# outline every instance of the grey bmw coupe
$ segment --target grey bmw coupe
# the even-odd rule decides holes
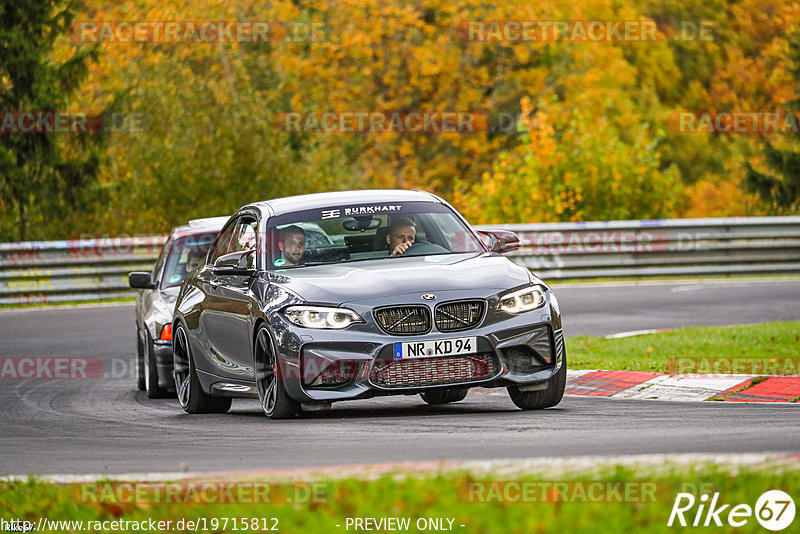
[[[430,405],[464,400],[470,387],[506,387],[514,404],[525,410],[557,406],[565,390],[566,364],[560,310],[554,293],[543,281],[502,255],[521,246],[515,233],[500,230],[477,232],[445,200],[424,191],[376,190],[312,194],[258,202],[242,207],[225,224],[200,267],[187,275],[178,295],[173,318],[174,378],[180,404],[189,413],[226,412],[233,397],[257,397],[266,415],[273,419],[293,417],[305,410],[328,408],[332,402],[386,395],[419,395]]]

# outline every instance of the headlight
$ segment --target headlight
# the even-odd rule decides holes
[[[497,308],[498,310],[513,314],[533,310],[543,306],[545,302],[544,289],[540,286],[532,286],[501,296]]]
[[[364,322],[359,315],[351,310],[343,308],[335,308],[312,306],[290,306],[284,310],[284,314],[289,321],[296,325],[307,328],[324,329],[342,329],[347,327],[354,323]]]

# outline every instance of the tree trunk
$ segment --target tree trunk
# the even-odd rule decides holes
[[[25,240],[26,228],[25,213],[25,209],[24,205],[21,201],[18,203],[19,219],[19,241],[21,242]]]

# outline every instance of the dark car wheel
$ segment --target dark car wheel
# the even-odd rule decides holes
[[[455,388],[453,389],[429,391],[420,394],[422,400],[431,405],[437,405],[451,403],[460,401],[466,398],[469,390],[466,388]]]
[[[212,413],[224,413],[228,411],[231,405],[231,397],[217,397],[210,395],[203,391],[197,375],[187,336],[184,328],[181,324],[176,330],[174,338],[174,372],[177,394],[180,405],[189,414]]]
[[[515,405],[524,410],[531,410],[549,408],[557,405],[561,400],[565,391],[567,364],[566,356],[564,356],[561,367],[555,376],[550,379],[547,383],[547,388],[542,390],[524,392],[520,391],[518,386],[512,386],[507,388],[510,396]]]
[[[146,391],[146,384],[144,364],[143,349],[140,336],[137,328],[137,338],[136,342],[137,346],[137,386],[140,391]]]
[[[260,404],[265,414],[272,419],[284,419],[293,417],[300,412],[300,405],[287,394],[276,357],[270,335],[265,326],[260,326],[256,338],[254,359],[255,365],[255,374]]]
[[[155,353],[152,342],[147,335],[147,342],[143,359],[144,365],[145,388],[149,398],[165,398],[171,396],[169,391],[165,388],[160,387],[158,381],[158,372],[155,357]]]

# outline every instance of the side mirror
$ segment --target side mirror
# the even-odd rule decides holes
[[[255,273],[255,269],[249,266],[251,260],[250,256],[254,255],[255,249],[234,252],[220,256],[215,262],[213,268],[215,273],[220,274],[243,275],[251,275]]]
[[[478,232],[489,239],[489,247],[492,252],[503,253],[514,251],[519,249],[521,245],[518,235],[514,232],[505,230],[488,230]]]
[[[155,287],[152,281],[151,273],[147,272],[130,272],[128,276],[129,286],[135,289],[154,289]]]

